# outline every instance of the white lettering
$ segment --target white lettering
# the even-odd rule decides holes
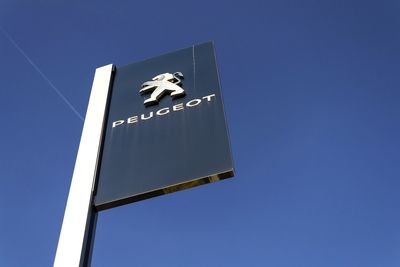
[[[113,128],[120,125],[124,123],[124,120],[117,120],[119,121],[114,121],[112,125],[112,129]]]
[[[173,106],[173,111],[176,111],[184,109],[183,103],[179,103],[179,104]]]
[[[194,99],[186,103],[187,108],[188,107],[192,107],[196,106],[201,103],[201,99]]]
[[[137,123],[138,121],[138,116],[134,116],[129,118],[128,117],[127,122],[128,124]]]
[[[122,125],[126,122],[128,124],[135,124],[142,120],[148,120],[155,116],[153,115],[161,116],[165,115],[171,112],[171,108],[173,112],[174,111],[177,111],[184,110],[185,106],[190,108],[193,107],[200,105],[202,101],[202,99],[206,100],[207,102],[211,102],[216,95],[215,94],[211,94],[211,95],[204,96],[199,99],[193,99],[185,103],[181,103],[174,105],[171,107],[162,108],[155,112],[151,111],[151,112],[139,115],[132,116],[126,119],[126,121],[124,120],[118,120],[113,122],[112,124],[112,128]]]
[[[161,109],[156,112],[156,114],[161,116],[169,113],[170,112],[169,108],[163,108]]]
[[[215,97],[215,94],[211,94],[213,95],[210,95],[202,97],[203,99],[207,99],[208,103],[209,102],[211,101],[211,97]]]
[[[153,112],[150,112],[149,116],[147,117],[143,116],[146,114],[141,114],[141,120],[147,120],[153,117]]]

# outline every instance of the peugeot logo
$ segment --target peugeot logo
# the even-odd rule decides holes
[[[145,106],[149,106],[157,104],[161,98],[168,94],[173,98],[177,98],[185,95],[184,89],[180,85],[184,75],[180,72],[176,72],[172,74],[170,73],[166,73],[160,74],[156,76],[150,81],[143,83],[139,92],[142,94],[146,94],[151,92],[151,96],[143,102]]]

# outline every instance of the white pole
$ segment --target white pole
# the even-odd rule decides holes
[[[85,120],[72,179],[67,203],[56,254],[54,262],[54,267],[81,267],[89,263],[91,259],[85,259],[88,249],[86,246],[91,246],[91,240],[87,240],[95,233],[89,233],[95,229],[90,229],[95,223],[96,212],[92,208],[93,189],[95,182],[97,171],[98,160],[102,138],[102,134],[104,119],[106,115],[107,100],[114,66],[111,64],[96,69]]]

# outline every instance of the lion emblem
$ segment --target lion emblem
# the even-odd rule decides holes
[[[170,73],[166,73],[160,74],[156,76],[150,81],[143,83],[139,92],[142,94],[146,94],[147,93],[152,92],[150,97],[144,101],[144,105],[147,106],[157,104],[162,97],[168,94],[172,97],[175,98],[185,95],[184,90],[178,85],[181,85],[181,79],[183,79],[183,74],[180,72],[176,72],[172,74]]]

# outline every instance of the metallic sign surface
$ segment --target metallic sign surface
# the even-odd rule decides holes
[[[99,211],[105,209],[219,180],[233,176],[233,166],[216,65],[213,44],[209,42],[140,62],[117,68],[115,73],[107,123],[105,127],[105,135],[98,182],[94,204]]]

